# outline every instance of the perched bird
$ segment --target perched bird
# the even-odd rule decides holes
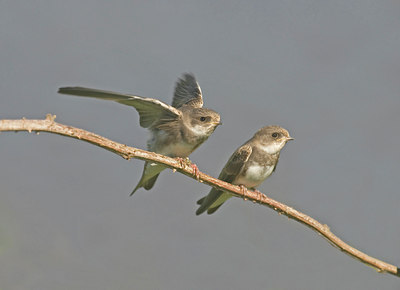
[[[147,150],[171,157],[175,157],[186,158],[213,133],[217,126],[221,124],[220,119],[220,115],[216,112],[210,109],[203,108],[203,102],[202,93],[199,85],[194,76],[186,73],[177,81],[171,106],[155,99],[81,87],[64,87],[59,89],[58,93],[116,101],[116,102],[133,107],[139,112],[141,126],[150,130],[151,135],[147,143]],[[147,190],[152,188],[160,172],[166,168],[165,166],[149,162],[145,162],[141,179],[131,194],[143,187]],[[193,164],[194,169],[198,168]]]
[[[275,171],[279,159],[280,151],[288,141],[293,139],[285,129],[278,126],[267,126],[262,128],[249,140],[236,150],[230,158],[220,174],[219,179],[236,185],[240,185],[254,190],[258,186]],[[218,189],[212,188],[208,195],[204,197],[197,202],[200,206],[195,213],[198,215],[206,211],[210,214],[214,213],[224,202],[233,196],[229,193]]]

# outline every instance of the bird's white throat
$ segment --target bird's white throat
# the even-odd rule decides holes
[[[275,154],[281,150],[285,144],[285,142],[283,141],[281,142],[275,142],[271,144],[265,146],[263,145],[260,146],[260,149],[269,154]]]
[[[202,136],[207,135],[209,130],[208,126],[196,125],[194,126],[189,126],[189,128],[194,134],[198,136]]]

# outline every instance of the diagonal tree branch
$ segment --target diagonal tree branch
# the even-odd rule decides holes
[[[0,131],[10,131],[47,132],[61,135],[82,140],[103,148],[121,156],[125,159],[137,158],[143,160],[151,161],[163,164],[172,169],[218,189],[229,191],[237,197],[252,201],[271,208],[281,214],[283,214],[307,226],[321,235],[335,247],[354,258],[374,268],[381,273],[385,272],[393,275],[400,276],[400,268],[372,257],[352,247],[331,232],[329,228],[326,224],[322,224],[309,216],[298,211],[293,208],[272,199],[263,194],[257,193],[249,190],[245,192],[239,187],[214,178],[202,172],[197,172],[186,162],[151,152],[127,146],[87,131],[55,122],[55,115],[48,114],[44,120],[29,120],[25,119],[15,120],[0,120]]]

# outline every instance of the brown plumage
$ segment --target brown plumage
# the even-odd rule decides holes
[[[59,89],[59,93],[64,94],[74,95],[115,101],[122,104],[134,107],[139,113],[141,126],[150,130],[151,136],[147,143],[148,150],[168,156],[186,158],[211,135],[220,123],[220,118],[219,114],[210,109],[203,108],[203,102],[201,90],[195,78],[192,74],[185,74],[177,82],[173,99],[172,106],[166,104],[158,100],[150,98],[145,98],[137,96],[81,87],[65,87]],[[152,188],[159,174],[166,167],[156,164],[150,164],[146,161],[142,176],[138,184],[130,195],[143,186],[147,191]]]
[[[267,126],[262,128],[249,140],[235,151],[230,158],[221,172],[218,178],[224,181],[237,185],[243,185],[254,190],[259,185],[274,172],[279,159],[280,151],[283,148],[287,141],[292,140],[287,130],[278,126]],[[198,215],[206,211],[210,214],[214,213],[224,202],[233,195],[226,192],[212,188],[208,195],[204,197],[197,202],[200,206],[195,213]]]

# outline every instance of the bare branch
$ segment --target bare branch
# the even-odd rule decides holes
[[[331,232],[328,226],[320,223],[311,217],[275,200],[270,198],[265,195],[251,191],[243,192],[240,187],[219,180],[201,172],[197,172],[188,164],[182,161],[151,152],[127,146],[87,131],[77,128],[54,122],[55,116],[48,114],[44,120],[28,120],[24,119],[16,120],[0,120],[0,131],[19,131],[38,132],[42,131],[57,134],[82,140],[103,148],[119,155],[125,159],[135,158],[159,163],[163,164],[172,169],[213,187],[231,192],[235,196],[261,204],[269,207],[281,214],[283,214],[307,226],[321,235],[334,246],[354,258],[374,268],[381,273],[385,272],[393,275],[400,276],[400,268],[367,255],[347,244]]]

